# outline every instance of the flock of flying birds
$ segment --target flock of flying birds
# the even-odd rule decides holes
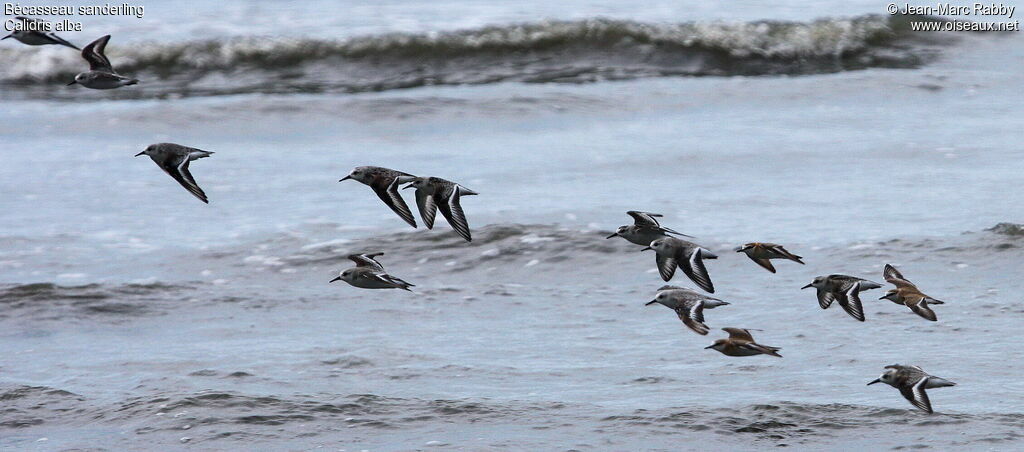
[[[435,177],[419,177],[403,172],[377,166],[359,166],[339,181],[354,180],[369,186],[386,205],[412,227],[417,228],[415,219],[398,188],[414,188],[420,217],[428,229],[432,229],[438,209],[454,231],[468,242],[472,240],[471,232],[460,202],[460,197],[478,194],[455,182]],[[713,294],[715,289],[704,263],[704,259],[718,259],[716,255],[699,245],[678,237],[691,237],[661,225],[657,219],[663,215],[637,211],[628,211],[635,224],[622,226],[606,238],[620,237],[655,252],[656,266],[663,280],[669,282],[678,267],[698,288]],[[801,289],[816,288],[819,306],[825,310],[835,302],[849,315],[859,321],[866,321],[859,292],[882,287],[879,283],[852,276],[832,274],[818,277]],[[730,304],[688,288],[665,284],[648,304],[661,304],[673,310],[685,326],[700,335],[707,335],[711,329],[705,324],[703,310]],[[147,155],[163,170],[189,192],[204,203],[210,202],[189,171],[189,162],[211,156],[212,152],[171,143],[158,143],[150,146],[135,156]],[[882,382],[894,387],[916,407],[928,413],[934,412],[925,389],[952,386],[956,383],[926,373],[919,366],[889,365],[882,375],[867,385]],[[90,65],[90,70],[80,73],[68,85],[76,84],[93,89],[111,89],[137,84],[139,80],[117,74],[104,52],[111,35],[105,35],[81,49],[82,56]],[[344,270],[329,282],[343,281],[357,288],[410,290],[414,285],[387,273],[377,257],[384,253],[348,255],[357,266]],[[885,264],[883,279],[896,286],[880,298],[905,306],[924,319],[936,322],[937,316],[929,306],[943,303],[920,290],[891,265]],[[707,347],[728,356],[738,357],[764,354],[780,358],[779,348],[756,343],[748,329],[727,327],[722,329],[730,335]],[[804,264],[801,258],[776,243],[751,242],[735,249],[771,273],[777,273],[771,259],[782,259]],[[13,38],[27,45],[62,45],[78,50],[74,45],[51,32],[17,30],[1,39]],[[42,22],[38,19],[17,17],[24,24]]]

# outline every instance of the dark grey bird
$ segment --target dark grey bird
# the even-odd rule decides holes
[[[189,170],[189,163],[194,160],[208,157],[214,153],[172,143],[157,143],[149,146],[143,151],[134,156],[147,155],[163,170],[188,191],[204,203],[209,203],[206,195],[196,182]]]
[[[782,348],[757,344],[750,333],[747,329],[729,327],[721,329],[729,333],[729,338],[719,339],[704,349],[713,349],[727,356],[739,357],[763,354],[778,357],[782,357],[778,352]]]
[[[412,227],[417,227],[413,214],[398,191],[401,184],[411,181],[417,177],[410,174],[386,168],[374,166],[361,166],[353,169],[349,175],[339,180],[339,182],[351,179],[362,183],[370,187],[385,204]]]
[[[105,55],[105,48],[111,36],[106,35],[89,44],[82,50],[82,56],[90,65],[90,70],[77,74],[72,82],[67,85],[78,84],[87,88],[104,90],[137,84],[139,80],[118,74],[113,68],[109,60]]]
[[[421,218],[428,229],[432,229],[437,211],[439,210],[451,227],[462,237],[467,241],[472,241],[470,229],[460,202],[460,197],[479,194],[459,184],[438,177],[416,177],[404,189],[415,188],[416,199]]]
[[[717,298],[706,296],[693,290],[676,286],[663,286],[653,300],[644,304],[649,306],[656,303],[661,304],[673,310],[684,325],[700,335],[708,335],[709,329],[704,322],[703,310],[730,304]]]
[[[15,39],[24,44],[33,46],[48,45],[62,45],[76,50],[80,50],[78,47],[58,36],[47,26],[47,22],[39,19],[17,16],[16,19],[21,23],[15,26],[15,30],[0,40],[11,38]]]
[[[634,220],[634,224],[621,226],[612,234],[605,238],[621,237],[632,243],[643,246],[648,246],[653,241],[673,234],[685,237],[692,237],[669,228],[661,226],[657,219],[664,216],[660,214],[637,211],[627,211],[627,214],[631,216]]]
[[[933,410],[928,396],[925,390],[942,387],[955,386],[956,383],[926,373],[919,366],[894,365],[885,366],[885,372],[878,378],[868,383],[870,385],[881,382],[889,385],[899,390],[902,396],[919,409],[931,414]]]
[[[718,259],[716,255],[696,244],[673,237],[664,237],[653,241],[641,251],[652,250],[656,251],[656,263],[663,281],[669,281],[673,276],[677,266],[696,284],[702,289],[710,293],[714,293],[714,287],[702,259]]]
[[[345,269],[335,278],[330,281],[332,283],[339,280],[344,281],[357,288],[374,289],[400,289],[411,291],[410,287],[414,287],[414,285],[386,273],[383,266],[374,258],[385,253],[375,253],[371,254],[352,254],[347,257],[356,263],[356,267]]]
[[[859,292],[882,287],[878,283],[855,277],[838,274],[834,274],[826,276],[818,276],[810,283],[800,289],[813,288],[817,289],[817,299],[821,308],[826,309],[835,301],[852,317],[860,321],[865,321],[862,303],[859,297]]]

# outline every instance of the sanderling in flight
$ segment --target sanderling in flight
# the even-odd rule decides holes
[[[886,299],[898,304],[904,305],[920,316],[931,321],[936,321],[937,317],[934,311],[927,306],[930,304],[944,304],[944,302],[923,293],[912,283],[908,280],[895,268],[891,264],[886,264],[883,273],[885,280],[897,287],[889,290],[880,299]]]
[[[205,203],[209,203],[207,197],[203,191],[197,184],[189,170],[190,161],[211,156],[214,153],[172,143],[161,143],[148,146],[145,150],[134,156],[148,155],[155,163],[189,192]]]
[[[696,244],[673,237],[664,237],[653,241],[641,251],[652,250],[656,251],[656,263],[663,281],[669,281],[673,275],[678,265],[690,279],[702,289],[710,293],[714,293],[714,286],[703,263],[703,259],[717,259],[716,255]]]
[[[704,349],[714,349],[727,356],[749,356],[765,354],[777,357],[782,357],[778,352],[781,348],[763,345],[755,343],[753,338],[748,329],[736,328],[723,328],[722,330],[728,332],[730,337],[723,339],[719,339]]]
[[[383,267],[375,258],[385,253],[374,253],[372,254],[352,254],[347,257],[356,263],[356,267],[349,268],[340,272],[339,276],[328,282],[332,283],[339,280],[344,281],[357,288],[374,289],[400,289],[411,291],[410,287],[414,287],[414,285],[386,273]]]
[[[669,228],[661,226],[657,219],[664,216],[660,214],[636,211],[627,211],[627,214],[631,216],[634,220],[634,224],[621,226],[612,234],[605,238],[621,237],[632,243],[643,246],[647,246],[653,241],[673,234],[686,237],[692,237]]]
[[[416,177],[404,189],[415,188],[416,201],[421,218],[428,229],[432,229],[437,209],[439,210],[452,228],[467,241],[472,241],[469,226],[460,203],[460,196],[477,195],[477,193],[451,181],[435,177]]]
[[[770,260],[773,259],[787,259],[798,263],[803,264],[802,257],[791,253],[780,245],[772,243],[758,242],[751,242],[735,249],[736,252],[743,252],[753,261],[759,265],[772,273],[777,273]]]
[[[818,276],[811,282],[800,289],[813,288],[817,289],[817,298],[821,309],[827,309],[834,300],[852,317],[860,321],[865,321],[862,303],[858,296],[860,291],[873,289],[881,287],[880,284],[867,280],[845,275],[834,274],[826,276]]]
[[[410,174],[386,168],[373,166],[361,166],[353,169],[349,175],[339,180],[339,182],[352,179],[369,186],[388,207],[392,209],[396,214],[413,227],[417,227],[413,214],[398,191],[400,185],[411,181],[417,177]]]
[[[955,386],[955,383],[942,378],[930,375],[917,366],[894,365],[885,366],[886,371],[878,378],[866,384],[868,385],[883,382],[899,390],[901,394],[916,407],[930,414],[933,412],[929,398],[925,390],[933,388]]]
[[[16,26],[16,30],[0,39],[0,40],[13,38],[27,45],[35,46],[44,45],[61,45],[80,50],[78,47],[61,38],[54,33],[47,30],[45,21],[38,19],[30,18],[22,16],[17,16],[16,19],[21,22],[21,26]]]
[[[104,54],[106,45],[110,39],[110,35],[106,35],[89,44],[82,50],[82,56],[90,65],[90,70],[77,74],[72,82],[68,83],[69,86],[76,84],[93,89],[110,89],[137,84],[139,80],[123,76],[116,73],[109,60]]]
[[[706,296],[693,290],[676,286],[663,286],[653,300],[644,304],[648,306],[657,303],[661,304],[675,311],[680,320],[689,328],[700,335],[708,335],[709,328],[704,322],[703,310],[730,304],[729,303],[716,298]]]

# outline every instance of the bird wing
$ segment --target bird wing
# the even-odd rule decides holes
[[[759,265],[767,270],[772,273],[776,273],[776,270],[772,264],[769,259],[761,259],[750,257],[750,259]]]
[[[934,311],[928,307],[928,302],[926,297],[922,296],[915,302],[907,302],[907,306],[915,313],[924,318],[931,321],[937,321],[937,317]]]
[[[652,226],[656,228],[661,226],[656,218],[664,216],[660,214],[637,211],[627,211],[627,214],[634,219],[634,224],[638,226]]]
[[[422,190],[416,188],[416,199],[421,218],[428,229],[432,229],[436,215],[437,205],[432,195],[427,194]]]
[[[821,288],[817,288],[817,297],[819,305],[822,309],[827,309],[835,300],[835,296],[830,292]]]
[[[884,280],[898,287],[915,287],[915,285],[908,280],[894,267],[890,264],[886,264],[883,271]]]
[[[730,327],[722,328],[722,330],[729,333],[729,339],[739,339],[753,342],[753,338],[748,329]]]
[[[710,293],[714,293],[714,288],[703,262],[701,255],[702,251],[698,248],[693,250],[688,259],[687,264],[681,267],[684,273],[696,284],[702,289]]]
[[[916,407],[928,413],[933,413],[929,398],[925,390],[925,387],[930,377],[928,376],[924,376],[917,381],[913,386],[901,386],[899,389],[902,395]]]
[[[385,253],[379,252],[378,253],[366,254],[355,254],[349,255],[346,257],[357,264],[357,267],[367,267],[375,270],[382,271],[384,270],[383,266],[374,258]]]
[[[710,329],[704,324],[703,309],[703,303],[696,303],[688,309],[685,307],[681,307],[675,310],[679,318],[688,328],[701,335],[707,335]]]
[[[105,48],[111,36],[106,35],[87,45],[82,51],[82,56],[90,65],[90,70],[97,71],[101,71],[113,73],[114,71],[109,60],[105,55]]]
[[[373,190],[383,202],[412,227],[416,228],[416,223],[412,213],[402,197],[398,192],[399,180],[398,176],[382,176],[374,179],[370,185]]]
[[[752,342],[748,342],[736,345],[741,348],[772,356],[779,357],[783,356],[776,352],[781,349],[777,347],[766,346]]]
[[[203,202],[208,204],[209,202],[204,192],[197,184],[188,169],[190,160],[187,155],[174,156],[181,160],[177,162],[171,161],[166,161],[157,165],[162,169],[188,191]]]
[[[855,283],[850,286],[848,290],[837,298],[840,306],[852,317],[860,321],[865,321],[862,303],[859,296],[860,285]]]
[[[460,203],[460,193],[459,186],[455,185],[450,188],[451,192],[446,199],[435,199],[439,209],[452,228],[468,242],[472,242],[471,233],[466,218]]]
[[[673,276],[677,267],[677,263],[674,258],[666,257],[656,253],[656,262],[660,275],[665,282],[669,281]]]
[[[771,245],[772,252],[773,251],[786,259],[794,261],[798,263],[803,264],[802,257],[794,254],[785,249],[782,245]]]

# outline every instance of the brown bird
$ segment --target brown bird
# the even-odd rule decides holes
[[[740,328],[730,328],[723,328],[723,330],[729,333],[729,337],[724,339],[718,339],[710,346],[704,348],[707,349],[714,349],[727,356],[751,356],[761,354],[765,354],[781,358],[782,356],[776,352],[781,348],[763,345],[755,343],[749,330]]]
[[[927,304],[944,304],[944,302],[923,293],[912,283],[908,280],[896,269],[890,264],[886,264],[883,274],[886,281],[896,286],[896,288],[888,290],[885,295],[879,298],[889,300],[895,303],[904,305],[920,316],[931,321],[937,321],[937,317],[933,310]]]
[[[751,242],[735,249],[736,252],[743,252],[753,261],[759,265],[772,273],[777,273],[769,259],[785,259],[804,264],[801,256],[794,255],[778,244],[762,242]]]

